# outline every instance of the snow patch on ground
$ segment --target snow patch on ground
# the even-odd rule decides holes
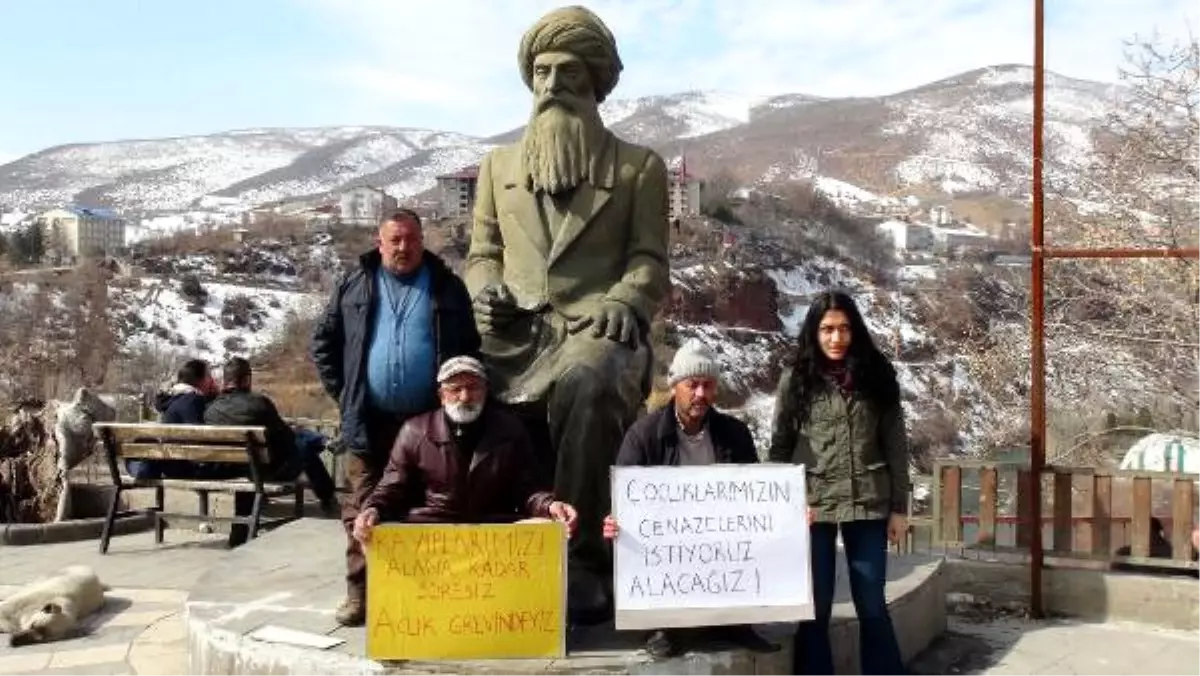
[[[180,281],[174,279],[162,280],[143,278],[138,286],[132,288],[110,287],[110,298],[114,307],[123,307],[135,315],[134,328],[125,338],[124,345],[128,350],[143,347],[159,352],[178,353],[181,357],[206,359],[218,364],[229,356],[253,354],[280,338],[282,329],[291,315],[310,317],[319,312],[325,299],[322,295],[244,285],[213,283],[202,284],[208,296],[202,303],[196,304],[182,294]],[[222,312],[228,300],[237,296],[248,298],[253,306],[251,326],[231,326],[222,320]]]

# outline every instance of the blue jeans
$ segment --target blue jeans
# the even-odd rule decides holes
[[[326,438],[319,433],[305,428],[296,428],[294,432],[295,436],[296,451],[272,477],[274,480],[295,481],[301,473],[305,474],[315,495],[322,501],[334,499],[336,489],[335,484],[320,456],[326,445]]]
[[[887,519],[832,523],[815,522],[810,528],[811,564],[815,620],[800,623],[796,634],[794,674],[832,674],[834,669],[829,630],[836,579],[836,536],[840,526],[849,575],[851,593],[859,624],[861,669],[863,674],[906,674],[885,598],[887,555]]]

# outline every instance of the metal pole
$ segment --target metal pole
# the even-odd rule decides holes
[[[1044,93],[1044,0],[1034,0],[1035,27],[1033,85],[1033,124],[1031,282],[1032,307],[1031,332],[1030,461],[1031,523],[1030,568],[1031,614],[1036,618],[1043,618],[1042,570],[1044,562],[1042,516],[1042,473],[1045,463],[1045,365],[1044,342],[1044,274],[1043,145]]]
[[[1164,248],[1160,249],[1112,248],[1083,249],[1049,247],[1043,249],[1044,258],[1083,258],[1087,259],[1178,258],[1200,258],[1200,249],[1195,247],[1189,248]]]

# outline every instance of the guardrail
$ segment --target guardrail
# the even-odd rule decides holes
[[[1079,565],[1083,567],[1140,566],[1198,570],[1191,538],[1197,523],[1197,475],[1172,472],[1134,471],[1081,467],[1047,466],[1041,475],[1043,501],[1042,522],[1045,557],[1055,559],[1055,565]],[[987,552],[1028,559],[1034,508],[1031,501],[1033,475],[1028,463],[957,460],[939,460],[934,467],[933,518],[927,521],[933,544],[947,550]],[[1160,535],[1154,527],[1155,521],[1163,527]]]

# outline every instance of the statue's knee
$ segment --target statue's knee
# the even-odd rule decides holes
[[[560,398],[586,405],[593,402],[597,403],[616,396],[617,392],[615,381],[611,373],[607,377],[600,370],[590,367],[580,366],[569,369],[557,382],[555,386],[556,392]]]

